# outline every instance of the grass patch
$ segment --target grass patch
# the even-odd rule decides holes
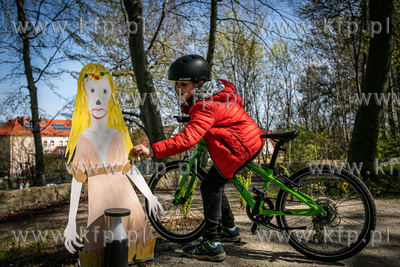
[[[11,238],[2,241],[0,245],[0,266],[74,266],[78,266],[77,260],[78,256],[69,253],[65,248],[63,243],[59,242],[56,243],[52,242],[40,242],[40,253],[39,251],[37,242],[33,241],[32,239],[25,242],[21,242],[15,243]]]
[[[12,267],[21,266],[78,266],[78,255],[69,253],[64,246],[64,244],[60,238],[54,241],[50,232],[51,231],[58,237],[57,232],[59,234],[63,232],[64,228],[45,231],[40,231],[37,226],[33,219],[31,214],[29,214],[30,219],[22,223],[32,226],[27,229],[19,233],[16,233],[7,239],[0,241],[0,266],[14,266]],[[41,236],[39,238],[39,231]]]

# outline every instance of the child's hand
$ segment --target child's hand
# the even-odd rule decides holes
[[[129,153],[128,156],[128,158],[133,159],[137,161],[139,161],[137,149],[136,151],[135,147],[133,147]]]
[[[153,150],[148,148],[143,145],[140,144],[133,148],[136,149],[137,155],[139,157],[150,157],[154,156]]]

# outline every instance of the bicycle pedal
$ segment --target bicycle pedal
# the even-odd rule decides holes
[[[253,188],[253,192],[257,194],[257,196],[261,196],[260,195],[265,198],[265,197],[267,193],[264,187],[260,186],[256,187],[255,185]]]
[[[264,198],[259,196],[258,196],[256,200],[256,202],[252,211],[252,215],[255,216],[259,215],[260,213],[260,211],[261,201],[265,199]]]

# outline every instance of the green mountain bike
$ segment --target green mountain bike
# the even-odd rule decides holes
[[[307,168],[302,169],[289,177],[282,175],[274,176],[275,164],[279,151],[285,150],[285,143],[297,137],[299,130],[281,133],[263,134],[260,138],[270,138],[276,142],[275,148],[267,170],[263,170],[252,163],[246,165],[253,173],[263,178],[263,185],[252,189],[253,195],[245,188],[236,175],[230,180],[247,203],[246,210],[249,219],[254,223],[250,231],[254,234],[259,234],[258,230],[260,225],[277,230],[289,236],[289,244],[299,252],[310,258],[322,261],[339,261],[353,256],[362,250],[369,242],[376,226],[376,210],[373,198],[369,190],[359,178],[346,170],[333,170],[325,165],[315,169]],[[202,154],[207,148],[203,139],[197,144],[197,150],[194,156],[188,161],[183,160],[170,162],[158,168],[148,184],[154,195],[164,200],[166,204],[166,218],[154,218],[149,215],[149,220],[157,232],[165,238],[173,242],[183,243],[195,240],[202,235],[205,225],[200,185],[206,174],[204,170],[200,168]],[[267,194],[271,181],[281,188],[274,204]],[[189,118],[179,117],[178,122],[187,122]],[[277,225],[273,224],[272,219],[276,216]]]

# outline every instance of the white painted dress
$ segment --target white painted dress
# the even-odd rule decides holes
[[[131,210],[129,227],[131,231],[135,231],[136,235],[131,233],[130,240],[135,242],[130,242],[129,253],[129,262],[136,254],[136,259],[146,260],[154,258],[154,251],[155,239],[150,228],[143,209],[139,200],[127,176],[123,173],[122,166],[130,166],[128,162],[128,158],[122,134],[119,130],[112,129],[115,133],[107,150],[106,154],[98,151],[91,140],[82,133],[78,141],[72,163],[77,166],[84,172],[85,168],[90,169],[90,163],[92,167],[99,166],[97,174],[88,171],[88,221],[87,236],[88,242],[86,242],[82,252],[79,252],[81,266],[101,266],[104,258],[103,233],[105,226],[104,210],[110,208],[126,208]],[[107,169],[102,168],[109,166],[114,167],[118,165],[117,171],[113,174]],[[103,160],[100,158],[103,153]]]

